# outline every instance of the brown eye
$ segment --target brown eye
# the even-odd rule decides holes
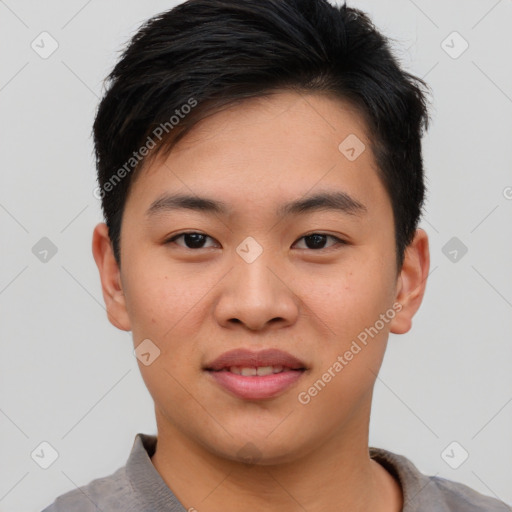
[[[171,238],[165,243],[175,243],[179,239],[183,239],[184,245],[181,243],[176,243],[176,245],[189,249],[197,249],[208,248],[204,246],[207,239],[214,240],[210,237],[202,233],[196,232],[185,232],[187,233],[182,233]]]
[[[333,247],[339,244],[345,244],[344,241],[332,235],[325,234],[319,233],[312,233],[314,234],[307,235],[298,240],[304,240],[306,247],[300,247],[305,249],[318,250]],[[327,239],[331,239],[335,241],[335,243],[327,247],[326,246]]]

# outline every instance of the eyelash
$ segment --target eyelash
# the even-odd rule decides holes
[[[324,251],[328,251],[334,249],[338,246],[343,245],[348,245],[347,242],[333,235],[325,233],[318,232],[314,232],[309,234],[304,235],[297,240],[298,241],[311,236],[316,235],[324,236],[332,239],[336,241],[334,245],[329,247],[317,249],[313,249],[307,248],[301,250],[308,250],[316,252]],[[168,244],[175,243],[175,240],[189,234],[195,234],[204,236],[213,240],[213,238],[203,233],[194,231],[188,231],[175,235],[163,243]],[[184,249],[192,251],[198,251],[206,247],[195,248],[191,248],[182,246],[178,246]]]

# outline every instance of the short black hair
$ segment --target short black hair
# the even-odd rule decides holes
[[[422,212],[425,190],[421,145],[421,138],[429,123],[424,81],[401,69],[389,46],[389,40],[380,33],[366,14],[355,8],[331,5],[327,0],[188,0],[144,23],[125,48],[119,61],[106,79],[106,91],[97,111],[93,131],[99,185],[94,194],[102,200],[102,206],[116,260],[120,264],[120,236],[123,211],[134,175],[156,154],[167,153],[200,119],[248,98],[262,96],[281,90],[324,93],[347,102],[359,112],[366,124],[371,147],[384,186],[390,198],[393,209],[398,269],[402,265],[405,250],[412,240]]]

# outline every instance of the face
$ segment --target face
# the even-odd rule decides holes
[[[353,439],[365,430],[369,417],[372,389],[384,355],[389,332],[406,332],[422,297],[428,264],[426,238],[420,231],[408,251],[402,272],[397,272],[393,215],[390,199],[381,183],[362,119],[347,104],[323,95],[279,92],[269,97],[248,100],[203,120],[164,158],[155,159],[136,179],[127,198],[121,233],[121,270],[116,265],[101,225],[97,227],[93,248],[100,271],[110,320],[119,328],[132,331],[135,348],[141,344],[140,370],[155,403],[159,431],[171,432],[208,451],[227,459],[242,459],[248,450],[263,463],[288,462],[317,449],[329,439]]]

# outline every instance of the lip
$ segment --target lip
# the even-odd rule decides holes
[[[203,368],[205,369],[218,385],[230,393],[244,400],[262,400],[276,397],[295,384],[302,376],[307,368],[302,361],[288,353],[277,349],[268,349],[257,352],[241,349],[236,349],[223,354]],[[244,376],[232,373],[228,371],[231,366],[247,367],[284,366],[283,372],[262,376]]]
[[[283,366],[293,370],[306,369],[305,363],[288,353],[278,349],[267,349],[256,352],[244,349],[235,349],[222,354],[212,362],[205,365],[204,369],[214,371],[219,371],[225,368],[229,368],[233,366],[246,367]]]

